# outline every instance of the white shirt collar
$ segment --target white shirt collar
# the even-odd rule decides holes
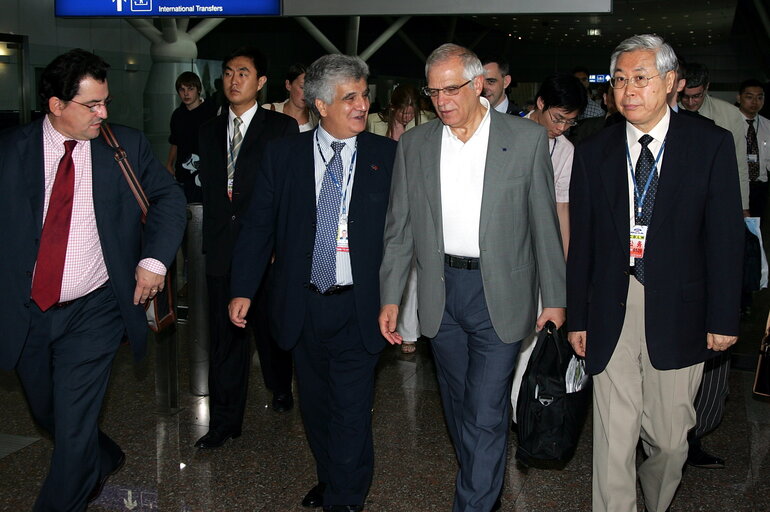
[[[648,133],[653,139],[659,143],[662,143],[665,139],[669,127],[671,115],[671,110],[667,107],[663,117]],[[638,142],[641,137],[645,133],[629,122],[626,122],[626,130],[629,147]]]
[[[484,106],[485,110],[484,116],[476,129],[469,139],[483,132],[486,127],[490,122],[490,103],[486,98],[479,96],[480,103]],[[444,125],[444,135],[452,139],[459,140],[459,139],[452,131],[451,127],[447,125]]]
[[[507,110],[509,105],[509,101],[507,97],[508,96],[503,96],[503,100],[495,107],[494,107],[496,111],[503,113],[507,113]]]

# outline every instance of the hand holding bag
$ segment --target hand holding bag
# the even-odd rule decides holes
[[[164,285],[153,298],[147,300],[144,304],[148,325],[154,332],[160,332],[176,322],[176,314],[173,299],[170,271],[166,273]],[[126,180],[139,205],[142,212],[141,220],[144,225],[149,207],[149,202],[145,193],[131,166],[125,151],[119,144],[109,125],[103,120],[100,128],[101,134],[109,146],[116,150],[114,157],[119,165]]]

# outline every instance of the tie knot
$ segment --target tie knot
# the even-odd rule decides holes
[[[639,140],[639,142],[642,146],[646,148],[653,139],[654,138],[647,134],[644,134]]]
[[[70,153],[72,153],[78,141],[76,140],[67,140],[64,142],[65,148],[65,154]]]
[[[344,142],[336,141],[331,142],[331,146],[335,154],[335,155],[339,155],[344,147],[345,147],[345,143]]]
[[[746,122],[751,126],[753,126],[754,120],[755,119],[746,119]]]
[[[240,117],[235,117],[233,120],[233,125],[236,129],[240,127],[243,122]]]

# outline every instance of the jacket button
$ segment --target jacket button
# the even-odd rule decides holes
[[[33,275],[34,274],[30,271],[26,271],[25,274],[28,277],[32,277]]]
[[[626,306],[625,302],[620,302],[620,307],[624,307]]]
[[[234,214],[231,218],[232,221],[235,221],[236,220],[236,216]]]
[[[309,259],[312,257],[312,253],[311,252],[307,252],[306,254],[306,258]]]
[[[626,276],[629,276],[630,274],[628,270],[626,270],[622,273]]]

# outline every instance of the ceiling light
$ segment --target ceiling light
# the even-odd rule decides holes
[[[599,28],[590,28],[588,29],[587,30],[587,35],[596,37],[601,36],[601,29]]]

